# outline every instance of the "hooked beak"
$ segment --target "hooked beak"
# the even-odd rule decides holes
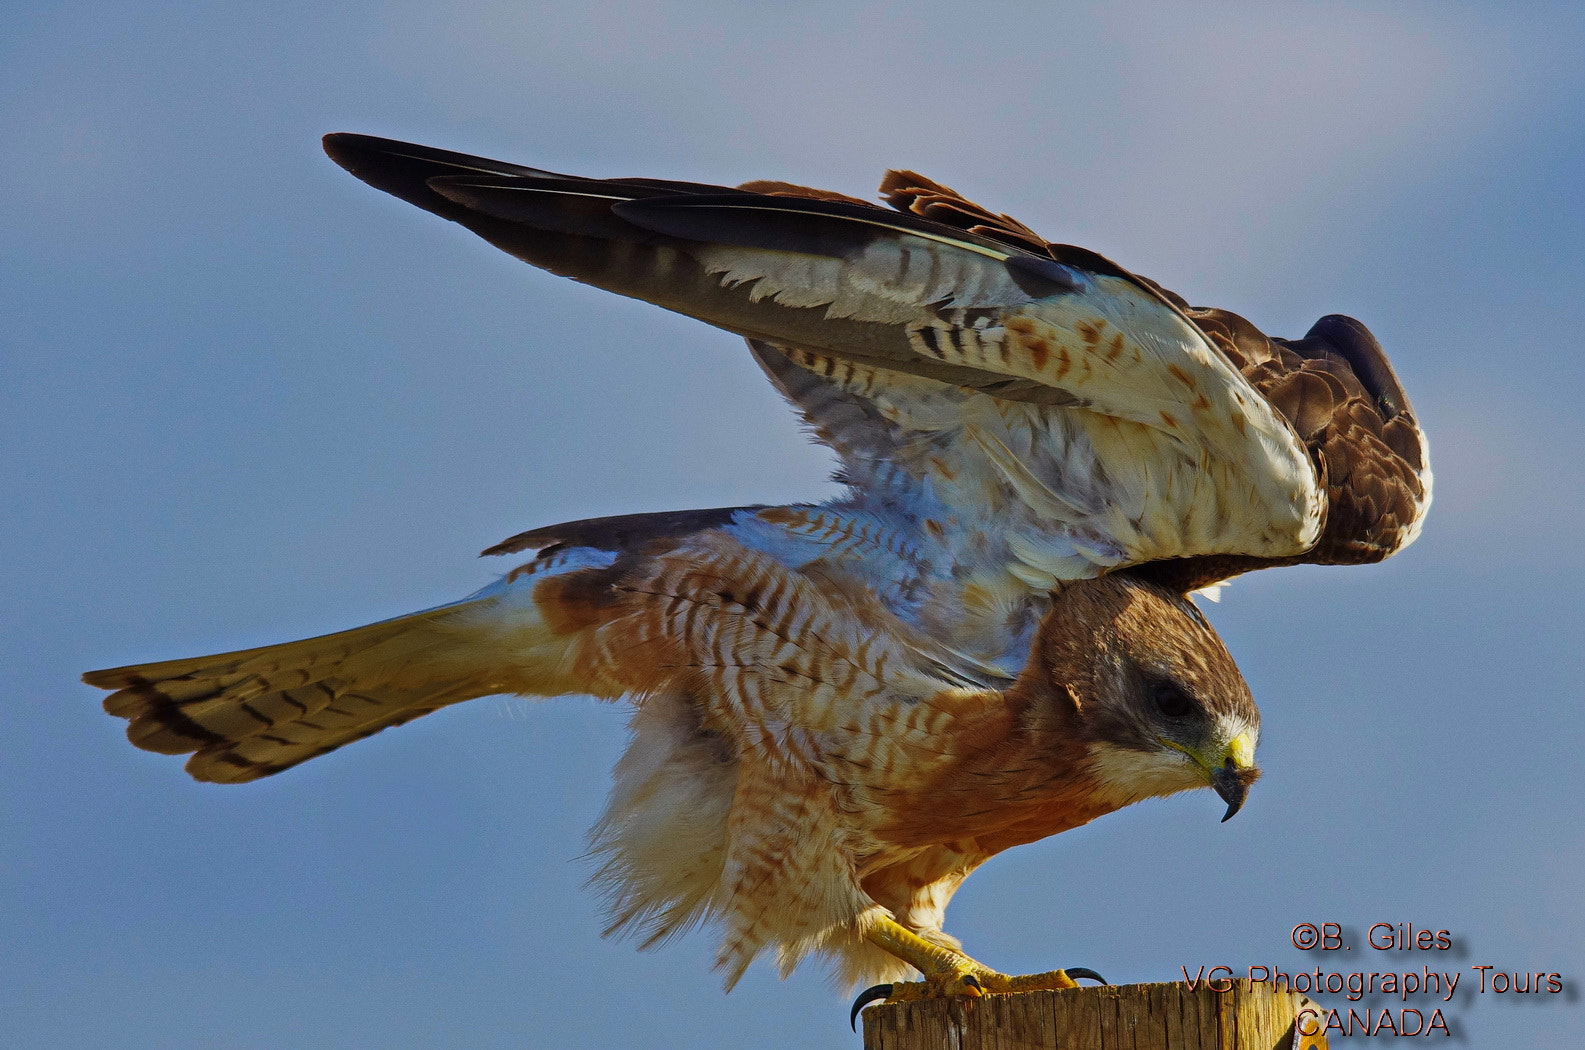
[[[1160,743],[1189,757],[1205,774],[1210,785],[1229,805],[1222,822],[1229,820],[1240,810],[1246,800],[1250,786],[1259,778],[1260,772],[1253,760],[1254,746],[1251,734],[1243,731],[1229,741],[1221,755],[1219,766],[1211,756],[1164,738],[1158,738]]]
[[[1250,784],[1254,778],[1228,764],[1213,771],[1211,778],[1211,786],[1229,806],[1221,822],[1229,820],[1240,810],[1246,801]]]
[[[1248,733],[1241,733],[1228,743],[1222,764],[1209,770],[1211,786],[1229,806],[1221,822],[1229,820],[1241,809],[1247,798],[1250,787],[1261,773],[1253,762],[1253,746]]]

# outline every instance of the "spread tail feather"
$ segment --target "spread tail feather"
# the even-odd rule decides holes
[[[87,684],[113,691],[103,704],[108,713],[128,720],[127,736],[138,748],[169,755],[191,754],[186,770],[201,782],[240,783],[268,776],[388,728],[465,700],[503,693],[537,697],[583,694],[609,699],[654,686],[656,669],[628,638],[614,657],[600,640],[602,631],[633,610],[621,601],[617,583],[644,560],[630,548],[650,548],[719,526],[748,507],[582,520],[523,533],[486,553],[535,549],[534,559],[464,600],[337,633],[242,651],[92,671],[82,677]]]
[[[106,712],[129,720],[128,737],[139,748],[165,754],[192,754],[185,768],[198,781],[237,783],[265,777],[446,705],[510,689],[489,668],[491,662],[472,659],[483,607],[495,604],[495,598],[477,598],[329,635],[236,652],[93,671],[82,676],[88,684],[115,691],[103,702]]]

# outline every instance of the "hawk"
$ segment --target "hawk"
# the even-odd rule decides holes
[[[726,187],[649,179],[586,179],[373,137],[338,133],[324,141],[330,157],[363,181],[461,225],[533,266],[666,307],[745,337],[758,364],[840,462],[841,494],[823,503],[693,510],[584,520],[520,533],[484,553],[529,558],[465,600],[340,633],[238,652],[89,672],[138,748],[189,757],[186,771],[203,782],[238,783],[266,777],[447,705],[495,693],[630,700],[632,736],[592,839],[611,928],[653,944],[705,920],[722,929],[718,963],[728,989],[761,952],[773,949],[784,974],[815,952],[852,983],[924,975],[892,994],[975,995],[1032,987],[1069,987],[1079,971],[1008,977],[972,959],[943,928],[944,909],[966,876],[997,852],[1071,829],[1142,799],[1209,786],[1237,813],[1255,777],[1260,715],[1234,662],[1189,595],[1246,571],[1285,564],[1378,562],[1415,539],[1431,495],[1424,435],[1382,348],[1359,321],[1328,315],[1299,340],[1270,339],[1237,314],[1198,307],[1091,251],[1055,243],[911,171],[888,172],[880,204],[774,181]]]

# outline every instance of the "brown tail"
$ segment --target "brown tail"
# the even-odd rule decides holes
[[[490,599],[450,605],[334,634],[238,652],[95,671],[82,676],[88,684],[115,691],[104,702],[106,712],[129,720],[128,739],[142,749],[167,754],[192,754],[185,768],[197,780],[222,783],[245,782],[268,776],[395,725],[399,725],[447,705],[503,690],[488,661],[468,658],[477,652],[477,609]]]

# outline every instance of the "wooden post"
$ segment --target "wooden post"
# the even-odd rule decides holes
[[[863,1014],[865,1050],[1327,1050],[1321,1030],[1327,1020],[1324,1011],[1305,996],[1238,979],[1223,993],[1203,985],[1191,991],[1185,983],[1165,983],[1094,987],[1000,995],[969,1001],[932,1000],[868,1007]]]

